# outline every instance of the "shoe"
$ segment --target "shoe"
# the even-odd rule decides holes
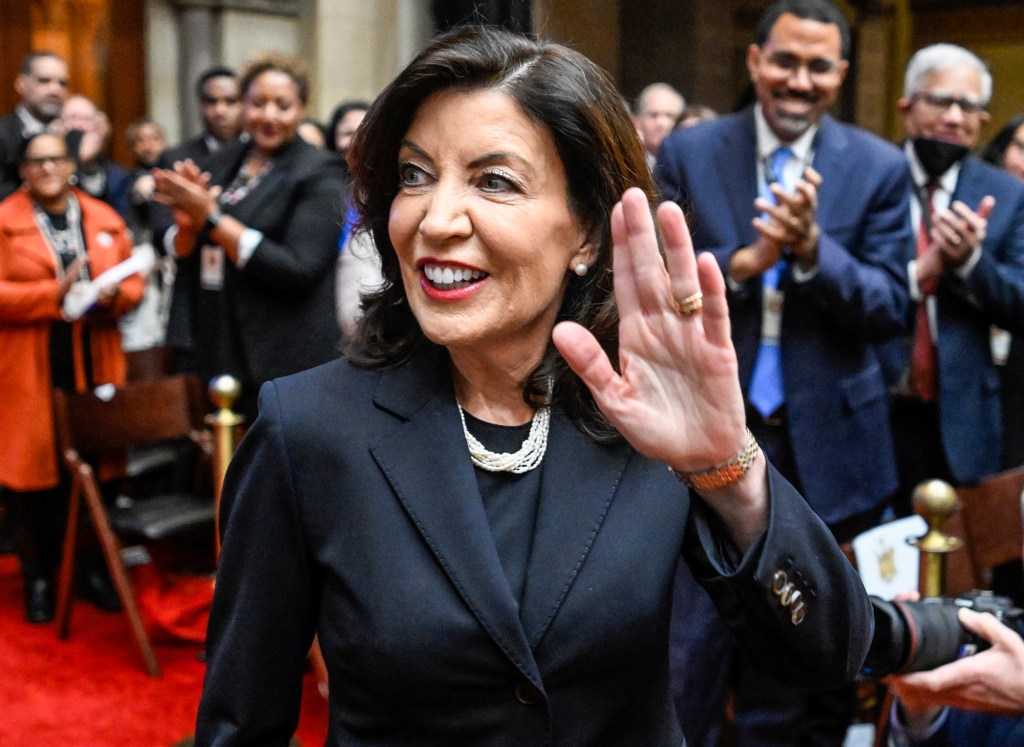
[[[98,609],[109,612],[119,612],[122,608],[121,600],[107,572],[100,569],[84,569],[80,572],[79,583],[79,596],[95,605]]]
[[[25,580],[25,615],[28,622],[36,624],[48,622],[54,619],[55,609],[53,586],[49,580],[37,577],[37,578]]]

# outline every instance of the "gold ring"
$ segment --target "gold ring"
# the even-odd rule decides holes
[[[703,295],[701,291],[695,293],[682,299],[676,299],[677,308],[679,313],[684,316],[692,316],[701,312],[703,305]]]

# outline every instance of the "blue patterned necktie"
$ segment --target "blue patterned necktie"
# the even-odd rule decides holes
[[[784,397],[779,339],[767,339],[762,335],[748,392],[749,401],[763,417],[768,417],[778,410],[784,402]],[[778,182],[786,192],[790,192],[790,186],[784,178],[784,168],[793,153],[789,147],[781,146],[773,152],[765,165],[765,176],[761,189],[761,196],[775,204],[775,198],[770,189],[770,183]],[[763,294],[771,294],[778,289],[781,277],[787,265],[786,260],[781,260],[762,274],[762,282]]]

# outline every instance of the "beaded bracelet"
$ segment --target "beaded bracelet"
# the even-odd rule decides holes
[[[743,450],[737,455],[723,464],[703,470],[694,472],[683,472],[670,467],[670,471],[682,482],[692,489],[698,490],[706,490],[721,487],[736,482],[748,471],[755,461],[759,447],[756,439],[749,429],[746,428],[747,442]]]

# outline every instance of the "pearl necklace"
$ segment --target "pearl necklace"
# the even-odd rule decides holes
[[[490,472],[510,472],[516,474],[522,474],[535,468],[541,463],[546,450],[550,418],[550,408],[546,405],[535,412],[528,437],[524,440],[520,449],[513,453],[497,453],[487,450],[480,441],[469,432],[461,404],[457,403],[461,422],[471,458],[474,465]]]

